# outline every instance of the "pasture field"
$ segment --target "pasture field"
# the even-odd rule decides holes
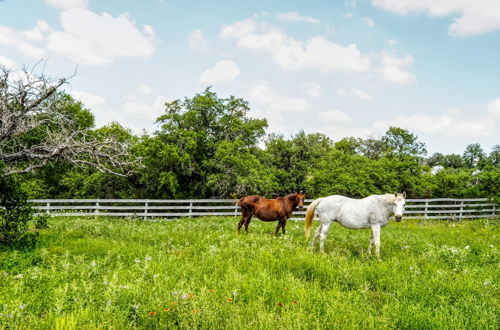
[[[41,242],[36,249],[28,251],[0,251],[0,328],[16,329],[161,328],[261,329],[382,328],[415,329],[500,329],[499,255],[500,237],[499,220],[476,220],[457,222],[404,220],[400,223],[392,222],[381,231],[381,262],[366,255],[370,232],[349,230],[336,225],[332,226],[327,240],[325,253],[311,252],[304,238],[303,222],[288,221],[286,238],[273,238],[274,224],[252,220],[249,234],[236,235],[237,219],[216,217],[154,222],[135,220],[100,218],[60,218],[49,220],[50,227],[41,231]]]

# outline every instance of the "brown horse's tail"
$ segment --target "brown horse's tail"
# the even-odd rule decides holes
[[[310,235],[310,231],[313,220],[316,207],[321,200],[321,198],[315,200],[308,206],[306,214],[305,225],[305,235],[306,239],[309,239]]]
[[[243,203],[243,202],[245,198],[245,197],[241,198],[240,198],[236,204],[237,206],[242,207],[248,210],[248,206]]]

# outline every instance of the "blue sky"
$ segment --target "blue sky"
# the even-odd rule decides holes
[[[425,142],[429,152],[462,153],[467,144],[479,142],[487,152],[500,141],[500,64],[500,1],[490,0],[465,1],[459,0],[275,1],[183,1],[163,0],[131,1],[53,0],[23,1],[5,0],[0,2],[0,63],[15,72],[25,65],[30,66],[45,58],[45,74],[56,77],[69,76],[78,70],[65,89],[94,112],[98,126],[115,120],[137,132],[155,130],[154,121],[163,111],[165,101],[192,96],[210,86],[221,96],[235,95],[249,101],[252,109],[250,116],[268,118],[269,131],[291,135],[302,129],[307,132],[321,132],[336,140],[346,136],[379,137],[392,125],[409,129]]]

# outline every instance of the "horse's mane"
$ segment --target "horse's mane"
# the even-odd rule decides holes
[[[388,203],[394,203],[396,199],[396,195],[387,193],[384,195],[387,202]]]

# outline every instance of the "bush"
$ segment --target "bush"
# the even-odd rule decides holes
[[[17,180],[12,177],[4,177],[0,179],[0,247],[24,248],[36,246],[37,238],[37,232],[30,231],[29,223],[33,218],[34,211],[32,207],[28,202],[26,194],[20,189]]]

